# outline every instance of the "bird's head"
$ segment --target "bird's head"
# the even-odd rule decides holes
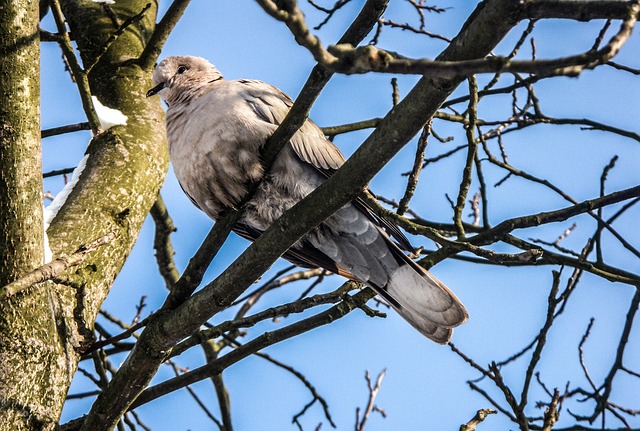
[[[211,83],[222,79],[220,72],[209,62],[204,58],[189,56],[176,56],[166,58],[156,66],[152,77],[153,87],[147,92],[146,96],[149,97],[157,94],[161,96],[170,106],[177,103],[187,100],[200,93],[201,89]]]

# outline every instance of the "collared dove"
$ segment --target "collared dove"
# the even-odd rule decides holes
[[[225,80],[217,69],[205,59],[191,56],[168,57],[156,66],[153,76],[153,86],[146,96],[160,95],[168,105],[166,120],[170,157],[179,183],[192,202],[212,219],[217,220],[225,211],[238,205],[247,191],[247,186],[263,176],[264,170],[260,160],[260,150],[292,107],[292,100],[277,88],[257,80]],[[403,247],[410,249],[409,243],[396,226],[375,216],[362,200],[355,200],[341,208],[287,251],[283,257],[296,265],[309,268],[320,267],[370,286],[406,320],[420,332],[435,342],[445,344],[451,337],[453,328],[465,322],[469,316],[455,294],[428,272],[413,262],[391,239],[383,228],[387,228]],[[307,120],[280,154],[248,204],[234,231],[246,239],[254,240],[287,210],[321,184],[344,163],[344,157],[312,121]]]

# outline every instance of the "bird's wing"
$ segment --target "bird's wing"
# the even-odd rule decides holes
[[[322,268],[352,280],[356,280],[355,276],[344,269],[326,255],[303,240],[296,246],[292,247],[284,253],[282,257],[297,266],[304,268]],[[233,230],[242,237],[252,242],[256,240],[263,232],[244,223],[237,223]]]
[[[467,317],[466,310],[452,292],[425,270],[421,268],[400,250],[382,229],[387,228],[389,233],[398,239],[402,247],[412,250],[408,240],[392,222],[376,215],[363,200],[355,199],[351,204],[340,209],[325,224],[327,229],[339,225],[338,237],[322,235],[322,227],[298,243],[283,256],[295,264],[308,267],[318,266],[352,279],[360,279],[370,285],[411,324],[426,336],[439,343],[446,343],[451,336],[451,328],[464,322]],[[291,140],[291,146],[296,156],[326,177],[334,173],[344,162],[344,158],[340,152],[311,121],[307,121]],[[274,87],[258,81],[241,81],[246,87],[246,100],[259,118],[275,127],[282,122],[292,105],[291,99]],[[239,233],[249,239],[255,239],[261,232],[240,228]],[[368,224],[370,220],[376,228]]]
[[[344,163],[345,158],[335,145],[326,139],[319,127],[310,120],[307,120],[291,140],[291,145],[297,156],[302,160],[322,172],[327,176],[334,172]],[[244,84],[246,99],[248,103],[260,119],[277,126],[283,121],[293,104],[292,100],[285,94],[275,87],[260,81],[248,80],[241,80],[240,83]]]
[[[377,215],[372,207],[361,198],[356,198],[353,202],[355,206],[369,218],[373,222],[387,231],[399,244],[402,249],[412,253],[414,253],[416,249],[413,247],[408,239],[400,229],[393,221],[388,219],[381,215]],[[370,191],[366,191],[366,193],[371,193]]]
[[[338,148],[326,138],[319,127],[308,119],[291,140],[291,145],[295,153],[300,159],[313,167],[328,179],[345,161],[344,157]],[[252,80],[239,80],[245,87],[246,100],[258,117],[264,121],[277,126],[282,122],[294,103],[287,95],[275,87],[260,81]],[[394,222],[383,217],[376,215],[373,210],[364,200],[358,198],[354,200],[354,205],[374,223],[386,229],[399,243],[402,248],[413,253],[415,249]]]

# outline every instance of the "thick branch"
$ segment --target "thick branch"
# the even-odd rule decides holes
[[[608,62],[628,39],[635,24],[640,7],[637,1],[623,3],[627,9],[622,17],[624,21],[619,32],[600,50],[593,50],[580,54],[557,59],[526,61],[513,60],[508,57],[493,56],[485,58],[452,60],[440,59],[433,60],[421,59],[409,59],[397,54],[384,51],[372,45],[355,48],[350,44],[340,43],[325,49],[319,39],[310,32],[304,20],[304,16],[293,0],[277,4],[271,0],[257,0],[268,13],[288,26],[298,43],[310,51],[318,63],[333,71],[348,74],[357,74],[371,72],[378,72],[400,74],[416,74],[447,77],[464,76],[481,73],[510,72],[532,73],[538,75],[568,75],[575,76],[585,69],[589,69]],[[591,3],[593,10],[582,8],[570,9],[577,2],[557,1],[553,12],[559,13],[563,11],[568,18],[571,14],[575,19],[589,19],[597,17],[597,12],[605,13],[600,7],[603,2]],[[517,14],[517,19],[533,18],[533,7],[529,3],[535,4],[535,1],[512,4],[512,14]],[[547,2],[547,13],[551,13],[551,3]],[[543,13],[541,5],[537,13]],[[607,13],[612,13],[611,9],[606,9]],[[611,14],[603,16],[611,19]],[[587,16],[587,10],[592,14]]]
[[[37,1],[7,0],[0,7],[0,250],[0,286],[12,282],[42,264],[44,257],[40,130],[40,50],[38,24],[39,13]],[[31,428],[34,423],[43,429],[53,427],[61,399],[52,393],[51,384],[58,381],[55,376],[48,377],[47,358],[59,352],[59,339],[55,333],[53,317],[49,311],[50,304],[46,296],[41,293],[27,297],[15,297],[0,302],[0,429],[4,431]],[[34,344],[43,348],[33,349]]]
[[[623,19],[627,16],[630,4],[634,2],[627,0],[582,0],[578,1],[572,0],[528,0],[523,2],[523,15],[532,19],[554,18],[571,19],[581,21],[587,21],[595,19]]]
[[[0,12],[0,70],[0,165],[0,244],[0,286],[9,283],[42,263],[43,251],[41,171],[40,124],[39,97],[40,92],[39,69],[39,50],[37,20],[35,24],[29,21],[29,15],[38,16],[37,4],[14,1],[4,2]],[[17,27],[16,22],[24,23]]]

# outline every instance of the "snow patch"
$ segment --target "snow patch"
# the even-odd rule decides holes
[[[112,5],[110,4],[115,4],[115,0],[92,0],[93,2],[98,3]]]
[[[48,240],[46,236],[46,231],[62,206],[63,206],[72,190],[79,180],[80,176],[84,169],[89,155],[85,155],[73,172],[71,179],[59,193],[55,197],[51,204],[44,208],[44,218],[45,240],[45,248],[48,248]]]
[[[94,107],[100,123],[102,129],[106,130],[116,125],[126,125],[127,123],[128,117],[124,115],[121,111],[104,106],[97,98],[96,96],[91,96]]]
[[[50,248],[48,238],[46,231],[46,228],[49,226],[44,226],[44,264],[50,263],[53,259],[53,254]]]

